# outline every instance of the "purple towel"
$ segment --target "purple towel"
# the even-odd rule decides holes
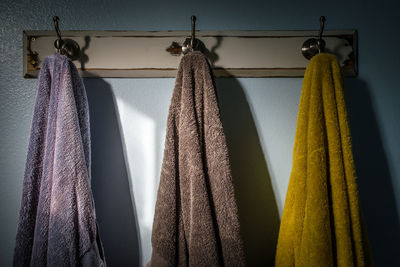
[[[104,254],[97,227],[94,204],[90,182],[90,139],[89,116],[87,97],[83,83],[73,62],[64,55],[54,54],[44,59],[39,76],[39,82],[32,124],[23,185],[23,191],[14,256],[14,266],[105,266]]]

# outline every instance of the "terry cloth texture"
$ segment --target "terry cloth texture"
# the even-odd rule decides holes
[[[362,229],[355,169],[352,152],[351,138],[347,116],[341,71],[336,56],[323,53],[317,55],[312,58],[306,70],[303,83],[298,116],[293,156],[293,165],[281,223],[277,249],[275,266],[367,266],[367,241]]]
[[[90,136],[88,102],[84,85],[73,62],[63,55],[55,54],[44,59],[39,76],[38,87],[31,129],[23,186],[23,191],[14,256],[13,266],[105,266],[103,248],[98,233],[93,199],[90,183]]]
[[[224,132],[220,118],[220,114],[212,71],[206,58],[202,53],[195,51],[184,56],[180,62],[168,116],[164,155],[152,232],[152,257],[147,266],[245,266],[243,243],[240,234],[238,213]]]

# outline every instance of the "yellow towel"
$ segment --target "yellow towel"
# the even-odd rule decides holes
[[[351,138],[348,124],[341,71],[336,56],[329,54],[321,53],[312,58],[305,72],[298,116],[293,156],[293,165],[280,228],[275,262],[275,266],[310,266],[314,267],[343,266],[367,266],[365,244],[366,240],[362,230],[360,219],[360,211],[354,165],[351,144]]]

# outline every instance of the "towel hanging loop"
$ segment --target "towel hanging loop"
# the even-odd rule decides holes
[[[62,39],[61,32],[59,28],[59,17],[54,15],[53,19],[55,30],[57,35],[57,39],[55,40],[54,45],[56,49],[56,52],[60,54],[65,55],[72,60],[77,60],[80,56],[80,49],[79,44],[75,41],[71,39]]]
[[[310,59],[315,55],[324,51],[326,43],[325,42],[322,38],[323,33],[326,19],[325,16],[321,16],[320,19],[320,29],[318,35],[318,39],[316,38],[311,38],[307,40],[303,43],[302,49],[302,53],[305,58]]]

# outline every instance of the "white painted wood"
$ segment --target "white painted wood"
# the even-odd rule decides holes
[[[146,32],[136,31],[63,31],[63,38],[71,38],[78,42],[87,57],[87,62],[74,61],[79,70],[84,66],[85,70],[81,71],[81,75],[85,77],[174,77],[181,56],[172,55],[165,50],[174,42],[182,43],[190,33],[186,31]],[[200,31],[195,34],[205,45],[210,52],[206,53],[214,68],[215,76],[220,77],[232,76],[237,77],[301,77],[309,61],[301,55],[301,46],[305,40],[316,35],[317,31]],[[24,77],[36,77],[42,60],[55,51],[53,44],[56,37],[53,31],[24,31]],[[347,75],[356,75],[356,56],[350,59],[350,65],[346,61],[356,46],[355,42],[350,44],[344,37],[352,36],[355,41],[355,30],[343,31],[332,31],[326,30],[324,36],[327,50],[336,54],[342,64]],[[27,48],[30,41],[31,51],[38,53],[39,65],[34,68],[30,63]]]

